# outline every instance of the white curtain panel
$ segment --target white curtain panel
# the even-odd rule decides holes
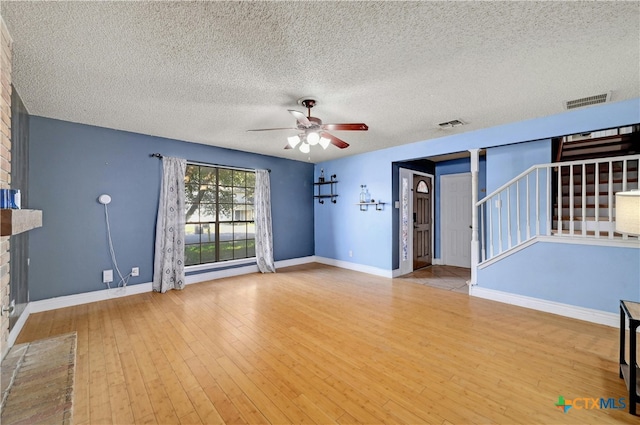
[[[185,187],[184,183],[186,168],[186,159],[162,157],[163,170],[157,219],[154,264],[153,291],[163,293],[172,289],[183,289],[185,284],[184,263],[185,215]]]
[[[256,175],[255,198],[254,204],[255,208],[255,224],[256,232],[255,237],[257,266],[262,273],[275,272],[275,267],[273,255],[273,243],[271,213],[270,184],[269,172],[266,170],[256,170]]]

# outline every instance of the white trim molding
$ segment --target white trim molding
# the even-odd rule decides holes
[[[152,282],[127,286],[123,288],[115,288],[57,297],[37,301],[33,301],[28,304],[29,308],[29,313],[35,313],[69,307],[126,296],[148,292],[152,292]]]
[[[531,309],[559,315],[589,322],[618,328],[620,325],[620,320],[618,314],[546,300],[480,287],[476,285],[469,288],[469,295],[477,297]]]
[[[315,262],[327,265],[335,266],[341,268],[365,273],[378,276],[390,278],[394,278],[394,270],[390,270],[382,269],[376,267],[370,266],[333,259],[319,256],[315,256],[314,259]]]
[[[100,301],[148,292],[152,292],[152,283],[149,282],[140,284],[132,285],[122,288],[117,288],[107,289],[71,295],[30,302],[25,309],[26,314],[22,314],[18,322],[22,321],[23,316],[27,316],[30,313],[35,313]],[[197,283],[228,277],[258,272],[257,265],[248,265],[250,266],[232,268],[191,275],[187,275],[185,281],[186,285]],[[280,261],[276,262],[276,267],[285,267],[314,262],[314,256],[309,256],[293,259]],[[27,317],[23,318],[26,323]],[[18,327],[16,323],[14,329]]]
[[[257,265],[253,264],[240,267],[230,268],[219,270],[213,270],[203,273],[187,275],[185,278],[185,284],[190,284],[203,282],[223,278],[259,272]],[[309,256],[307,257],[303,257],[275,262],[276,270],[280,268],[309,263],[314,261],[314,256]]]

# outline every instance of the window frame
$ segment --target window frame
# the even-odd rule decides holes
[[[191,233],[185,234],[185,252],[184,258],[186,271],[209,269],[244,263],[255,263],[255,209],[254,205],[255,197],[255,170],[200,163],[187,161],[187,176],[189,167],[197,167],[197,180],[185,181],[185,190],[188,191],[196,187],[208,186],[207,192],[214,195],[207,202],[194,204],[185,194],[185,233],[186,233],[188,226],[213,226],[213,242],[203,241],[200,232],[198,242],[187,243],[187,238]],[[213,218],[207,221],[201,221],[201,216],[187,218],[187,212],[193,205],[197,205],[196,215],[203,204],[215,204]],[[220,230],[222,226],[227,225],[234,229],[237,224],[245,224],[244,237],[236,239],[235,230],[231,230],[231,236],[222,240]],[[214,261],[203,260],[202,249],[204,245],[214,245]],[[198,263],[189,263],[188,247],[198,246]],[[221,258],[221,245],[231,242],[231,249],[232,257],[227,259]],[[220,175],[222,170],[231,172],[230,184],[221,184]],[[236,212],[244,210],[247,214],[251,210],[251,220],[240,220],[235,218]],[[244,252],[245,256],[236,258],[235,245],[244,243]],[[221,203],[221,188],[230,188],[230,198]],[[236,173],[243,173],[244,184],[236,186]],[[202,172],[203,168],[214,178],[208,181],[202,180]],[[243,198],[244,202],[236,202],[236,189],[240,189],[237,193],[244,193]],[[223,219],[220,204],[227,205],[227,216]],[[247,175],[252,174],[253,184],[248,183]],[[251,233],[249,225],[254,225]],[[249,235],[254,235],[250,239]]]

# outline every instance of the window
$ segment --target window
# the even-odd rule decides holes
[[[185,266],[255,257],[255,233],[254,208],[255,172],[191,164],[187,164],[185,179],[185,207],[186,211],[185,238]]]
[[[429,193],[429,188],[427,184],[424,180],[420,180],[417,186],[417,192],[422,193]]]

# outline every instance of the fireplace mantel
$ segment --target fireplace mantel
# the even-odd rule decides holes
[[[37,228],[42,226],[42,210],[18,209],[0,209],[0,236],[11,236]]]

